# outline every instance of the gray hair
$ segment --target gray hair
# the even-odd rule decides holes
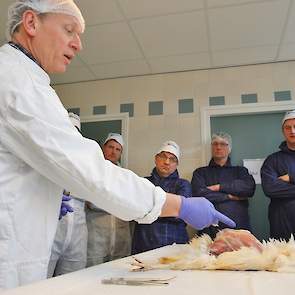
[[[28,10],[34,10],[37,14],[48,13],[62,13],[76,17],[82,28],[83,32],[85,27],[85,22],[81,13],[79,9],[76,5],[73,0],[18,0],[8,7],[8,18],[6,26],[6,36],[7,40],[11,40],[12,35],[17,29],[22,22],[22,17],[24,12]]]
[[[227,142],[229,146],[230,151],[232,148],[232,140],[231,136],[227,133],[223,132],[216,132],[218,133],[214,133],[211,138],[211,142],[213,142],[217,140],[223,140]]]

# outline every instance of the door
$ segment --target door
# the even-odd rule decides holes
[[[232,136],[233,143],[232,147],[231,158],[233,165],[243,165],[243,159],[250,159],[265,158],[270,154],[278,150],[279,144],[283,141],[283,137],[281,129],[281,122],[285,112],[280,112],[276,113],[254,114],[215,117],[210,117],[211,133],[222,131],[226,132]],[[255,194],[250,201],[249,212],[251,222],[252,230],[255,236],[260,239],[269,239],[269,225],[267,216],[269,199],[264,194],[262,190],[261,184],[257,184]]]
[[[102,146],[107,136],[110,132],[122,134],[122,121],[120,120],[105,120],[107,121],[103,121],[83,122],[81,124],[81,132],[85,138],[86,137],[92,139],[96,141]]]

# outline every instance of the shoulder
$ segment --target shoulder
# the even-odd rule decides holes
[[[20,51],[12,47],[8,44],[4,44],[0,49],[0,69],[1,81],[13,78],[13,83],[9,84],[19,84],[23,86],[29,83],[33,84],[37,81],[42,84],[49,86],[50,80],[48,75],[42,68]]]
[[[27,77],[24,67],[22,67],[18,60],[16,53],[10,50],[9,45],[5,45],[0,48],[0,69],[1,81],[2,83],[7,81],[10,80],[10,84],[6,85],[6,89],[9,85],[18,83],[21,85]],[[12,84],[11,81],[12,81],[14,82]],[[11,48],[14,50],[16,49]],[[21,77],[22,79],[19,78]]]
[[[10,100],[17,97],[27,97],[31,100],[32,93],[39,92],[42,97],[43,92],[51,88],[49,84],[50,80],[48,75],[41,68],[28,58],[21,52],[7,44],[0,48],[0,87],[1,97],[5,98]]]
[[[285,153],[281,151],[276,151],[278,152],[273,153],[266,157],[265,162],[264,160],[263,164],[261,168],[261,171],[263,171],[266,169],[277,169],[279,166],[284,165],[286,164],[282,164],[287,162],[285,161],[281,161],[286,157],[286,153]]]
[[[144,178],[150,181],[150,182],[154,184],[155,181],[152,175],[148,176],[145,176]]]
[[[242,178],[245,178],[243,177],[248,178],[250,176],[253,180],[254,182],[254,178],[253,177],[249,172],[248,168],[247,168],[243,166],[235,166],[236,170],[235,175],[237,175]]]
[[[278,152],[275,152],[267,156],[264,162],[265,163],[271,162],[277,159],[284,158],[286,153],[285,153],[281,151],[276,151]]]
[[[232,166],[232,168],[237,170],[240,171],[244,172],[248,172],[248,169],[246,167],[242,166]]]
[[[194,171],[194,174],[196,171],[196,173],[205,171],[210,170],[210,166],[203,166],[198,168],[197,167]]]

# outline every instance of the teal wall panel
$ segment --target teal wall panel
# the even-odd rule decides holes
[[[93,114],[95,115],[99,115],[106,114],[106,105],[101,105],[103,106],[94,106],[93,109]]]
[[[134,115],[134,103],[128,103],[124,104],[120,104],[120,112],[123,113],[127,112],[129,113],[129,117],[133,117]]]
[[[278,91],[274,92],[274,97],[275,101],[286,101],[291,100],[291,91],[287,90],[289,91]]]
[[[163,101],[153,101],[149,102],[149,113],[150,117],[152,115],[162,115],[163,113]]]
[[[209,97],[209,105],[212,106],[221,105],[225,105],[225,97],[223,96],[212,96],[214,97]]]
[[[241,97],[241,101],[243,104],[246,103],[257,103],[257,94],[255,93],[251,94],[242,94]]]
[[[193,113],[194,111],[194,106],[193,99],[191,98],[189,99],[182,99],[178,100],[178,112],[181,113]]]

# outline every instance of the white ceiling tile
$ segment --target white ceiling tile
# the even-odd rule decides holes
[[[210,66],[210,61],[208,53],[201,53],[199,54],[195,54],[179,56],[170,56],[157,58],[153,58],[149,59],[149,64],[151,65],[153,73],[170,72],[178,71],[191,70],[209,68]]]
[[[293,0],[292,3],[291,8],[289,12],[289,16],[286,29],[282,43],[295,43],[295,4]]]
[[[84,49],[73,61],[66,73],[52,76],[56,83],[65,83],[124,76],[132,76],[152,73],[170,72],[236,65],[240,65],[272,61],[295,60],[295,1],[291,0],[125,0],[75,0],[81,8],[86,21],[87,28],[82,37]],[[16,0],[0,0],[0,45],[5,42],[5,27],[7,16],[7,7]],[[91,71],[89,64],[95,65],[95,75]],[[209,27],[208,31],[206,15],[208,15]],[[280,51],[276,50],[281,40]],[[210,64],[209,53],[214,63]]]
[[[150,57],[156,57],[170,55],[179,55],[191,53],[207,51],[208,46],[205,17],[203,11],[196,11],[198,12],[186,13],[179,15],[171,15],[131,21],[130,24],[134,31],[137,38],[143,49],[145,56]]]
[[[281,46],[278,59],[279,61],[288,60],[294,60],[295,58],[295,43],[291,44],[286,44]]]
[[[120,21],[124,19],[123,15],[122,14],[117,5],[115,0],[77,0],[75,1],[78,6],[79,6],[86,21],[86,26],[92,25],[111,22]]]
[[[105,63],[123,60],[127,60],[136,59],[142,58],[142,55],[126,23],[118,23],[108,24],[90,27],[87,30],[82,36],[83,44],[84,48],[80,54],[81,58],[87,63],[90,64]]]
[[[212,50],[229,49],[233,48],[252,47],[262,45],[274,45],[279,43],[285,20],[287,13],[289,0],[282,0],[280,1],[275,1],[244,5],[240,6],[234,6],[209,10],[209,25]]]
[[[97,78],[85,67],[76,67],[72,66],[74,67],[68,67],[67,71],[64,73],[50,75],[51,77],[51,83],[54,84],[59,84],[76,82],[83,81],[95,80]]]
[[[226,66],[240,65],[247,64],[253,64],[265,62],[270,62],[274,61],[275,55],[276,57],[277,47],[275,46],[261,46],[263,47],[250,48],[246,48],[216,52],[212,53],[212,61],[213,59],[212,65],[213,67]]]
[[[207,1],[207,5],[209,8],[214,7],[218,7],[230,5],[234,5],[247,4],[247,3],[267,1],[267,0],[206,0]],[[274,1],[272,0],[268,0],[269,1]]]
[[[91,66],[91,69],[95,74],[98,80],[99,79],[108,78],[119,77],[134,76],[139,75],[150,74],[151,72],[148,65],[147,64],[144,60],[132,60],[130,61],[120,62],[107,64],[97,65],[95,65]]]
[[[185,12],[193,10],[200,9],[204,8],[204,1],[202,0],[159,0],[118,0],[123,11],[125,15],[129,18],[137,18],[141,17],[161,15],[165,15],[173,13]]]

